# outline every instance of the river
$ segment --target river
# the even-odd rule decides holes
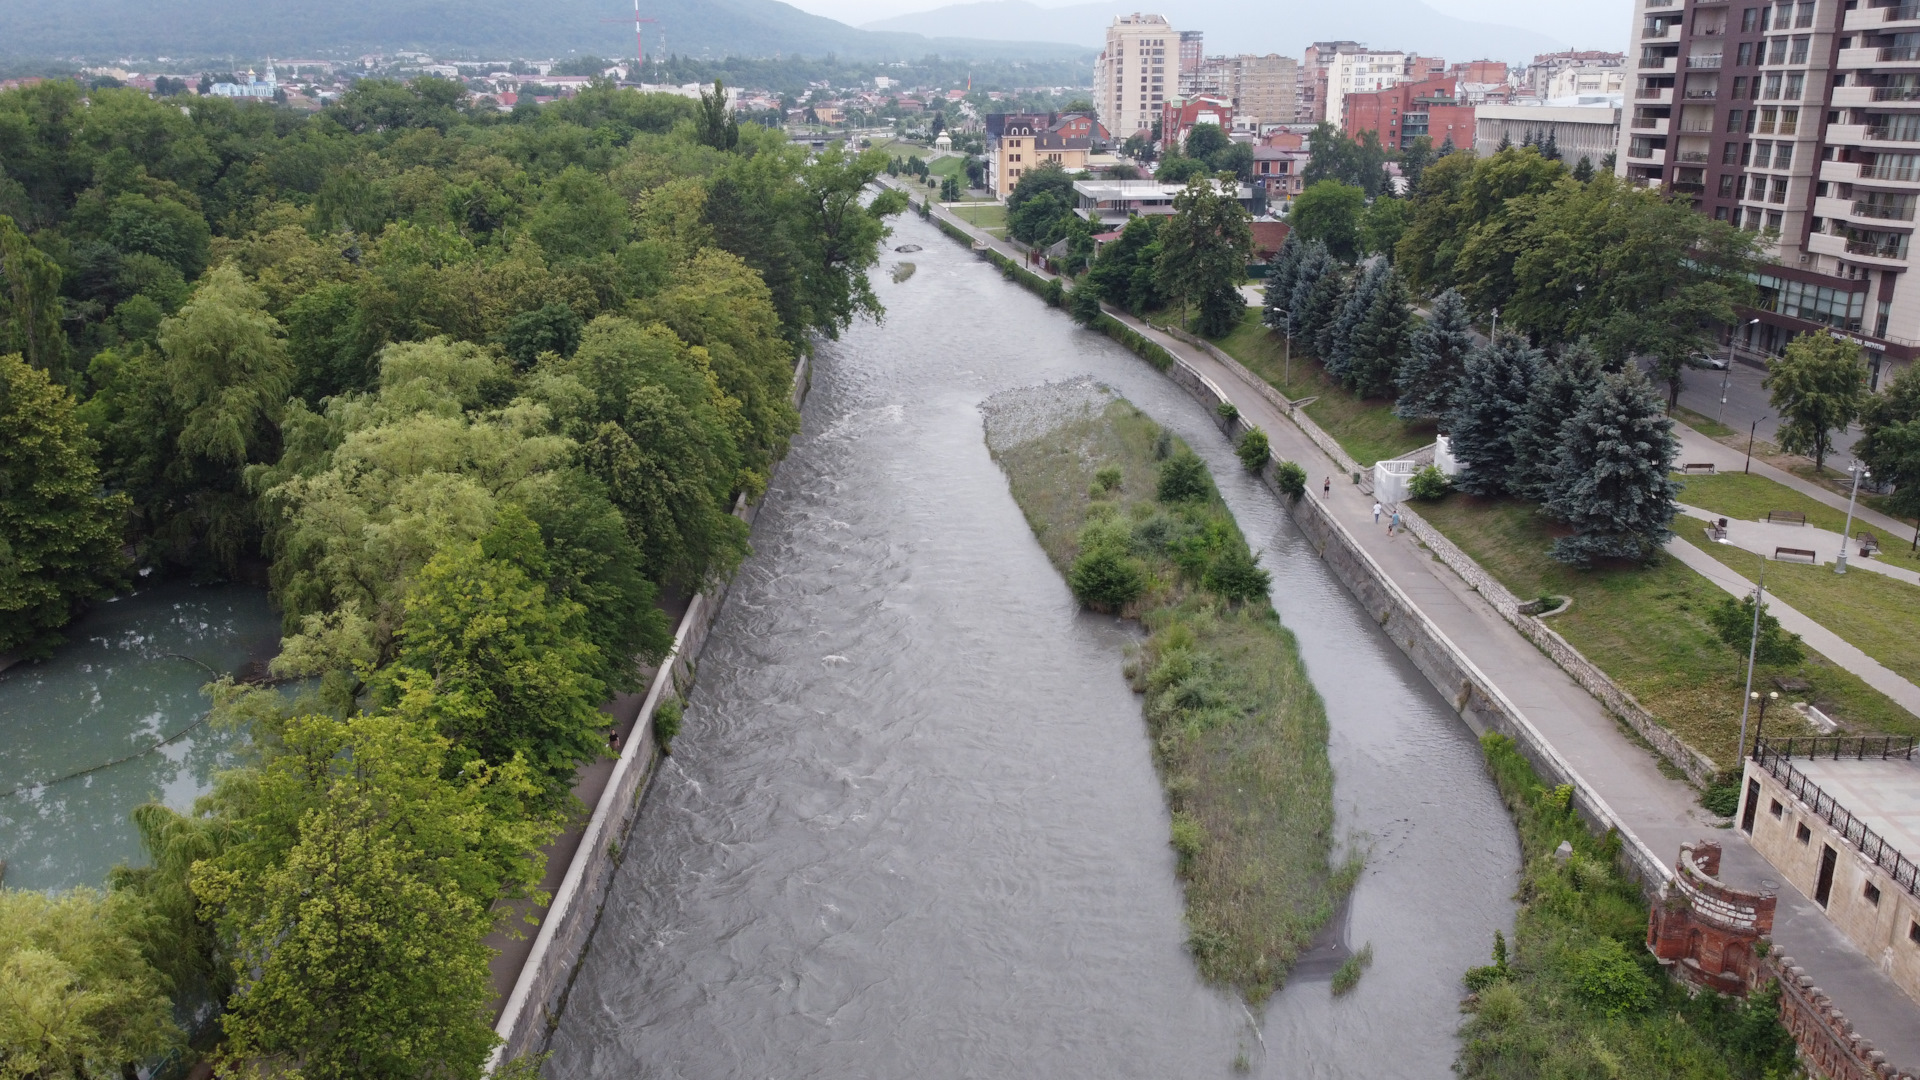
[[[891,242],[925,250],[889,256],[873,277],[889,315],[821,347],[802,433],[767,496],[744,564],[704,654],[674,754],[652,787],[554,1038],[547,1075],[558,1078],[1151,1077],[1439,1077],[1451,1069],[1463,969],[1487,961],[1494,929],[1511,926],[1518,844],[1466,727],[1353,600],[1295,530],[1276,499],[1243,472],[1206,412],[1172,383],[1105,337],[1082,330],[916,217],[901,218]],[[1297,977],[1257,1015],[1198,980],[1186,952],[1168,823],[1136,699],[1119,671],[1128,626],[1080,611],[1035,542],[984,444],[979,403],[1000,390],[1084,376],[1104,382],[1195,445],[1274,578],[1273,598],[1328,706],[1339,829],[1371,850],[1344,932],[1349,946],[1374,945],[1375,962],[1352,994],[1334,1000],[1324,974]],[[919,269],[901,284],[883,272],[903,260]]]
[[[82,885],[101,888],[114,864],[144,865],[146,859],[129,815],[138,804],[157,799],[182,811],[209,788],[217,770],[232,766],[244,735],[199,723],[210,704],[200,689],[217,674],[237,674],[245,663],[274,655],[281,627],[262,589],[230,584],[200,587],[174,582],[98,604],[67,629],[68,640],[45,662],[17,664],[0,674],[0,858],[7,863],[5,884],[16,888],[59,889]],[[124,757],[118,764],[75,775]]]

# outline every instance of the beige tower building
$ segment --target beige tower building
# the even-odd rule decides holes
[[[1107,32],[1106,45],[1096,62],[1096,107],[1100,120],[1115,141],[1122,141],[1136,132],[1147,134],[1160,115],[1163,103],[1176,95],[1179,84],[1181,37],[1160,14],[1135,14],[1116,17]]]
[[[1262,125],[1293,123],[1296,117],[1299,62],[1289,56],[1269,55],[1243,55],[1232,58],[1233,77],[1231,91],[1237,118],[1250,119]]]

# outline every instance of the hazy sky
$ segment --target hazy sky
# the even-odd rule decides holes
[[[1499,23],[1525,28],[1574,43],[1625,41],[1632,0],[1425,0],[1431,7],[1460,18]],[[788,0],[804,10],[857,25],[882,18],[940,7],[965,0]],[[1179,0],[1167,0],[1156,5],[1148,0],[1117,4],[1116,8],[1155,10],[1178,22]],[[1067,6],[1084,0],[1032,0],[1043,7]],[[1364,40],[1367,28],[1357,26],[1352,37]],[[1276,0],[1244,0],[1249,4],[1269,5]],[[1317,4],[1325,0],[1303,0]]]

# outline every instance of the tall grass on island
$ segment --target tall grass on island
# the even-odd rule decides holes
[[[1644,945],[1648,913],[1641,889],[1620,871],[1618,835],[1594,835],[1571,806],[1570,787],[1547,788],[1507,737],[1491,733],[1481,739],[1487,766],[1516,822],[1525,860],[1511,957],[1504,937],[1496,935],[1491,964],[1469,970],[1464,981],[1471,992],[1456,1073],[1471,1080],[1525,1080],[1582,1077],[1660,1077],[1678,1080],[1771,1080],[1799,1076],[1793,1039],[1778,1021],[1778,987],[1771,984],[1744,1002],[1705,992],[1696,995],[1666,976]],[[1554,854],[1562,840],[1573,849],[1564,861]]]
[[[1127,659],[1127,676],[1144,699],[1145,721],[1172,818],[1170,839],[1185,888],[1190,949],[1204,978],[1258,1004],[1282,985],[1292,965],[1357,875],[1358,861],[1332,865],[1332,780],[1324,705],[1308,678],[1292,635],[1281,625],[1267,598],[1268,581],[1197,455],[1134,406],[1090,385],[1010,391],[988,402],[988,443],[1039,542],[1084,604],[1141,621],[1149,633]]]

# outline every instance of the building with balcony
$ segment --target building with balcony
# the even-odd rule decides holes
[[[1875,388],[1883,386],[1891,366],[1911,363],[1920,352],[1920,291],[1909,275],[1915,201],[1920,197],[1920,4],[1912,0],[1793,0],[1758,5],[1736,0],[1636,0],[1632,33],[1639,51],[1629,59],[1629,84],[1615,165],[1619,175],[1691,196],[1702,213],[1765,235],[1771,267],[1759,277],[1761,303],[1732,332],[1744,350],[1775,355],[1797,334],[1823,330],[1861,345]]]
[[[1343,131],[1352,138],[1367,130],[1376,132],[1383,146],[1396,150],[1411,146],[1418,137],[1429,137],[1437,151],[1450,144],[1457,148],[1473,147],[1475,138],[1475,107],[1462,103],[1458,96],[1458,81],[1451,76],[1397,84],[1378,91],[1352,93],[1346,97]]]
[[[1104,142],[1107,134],[1096,119],[1084,113],[1045,113],[1017,114],[989,114],[985,117],[987,188],[998,198],[1005,200],[1027,170],[1049,162],[1071,173],[1087,170],[1089,153],[1096,142]]]
[[[1105,47],[1096,60],[1094,101],[1100,122],[1121,142],[1134,133],[1148,134],[1165,100],[1178,94],[1183,51],[1189,48],[1185,38],[1157,13],[1116,16],[1107,30]],[[1196,35],[1190,47],[1197,54],[1201,40]]]
[[[1920,1002],[1920,876],[1920,766],[1913,737],[1873,736],[1827,736],[1814,738],[1762,739],[1746,764],[1737,826],[1751,837],[1755,849],[1793,886],[1819,906],[1836,927],[1908,996]]]

